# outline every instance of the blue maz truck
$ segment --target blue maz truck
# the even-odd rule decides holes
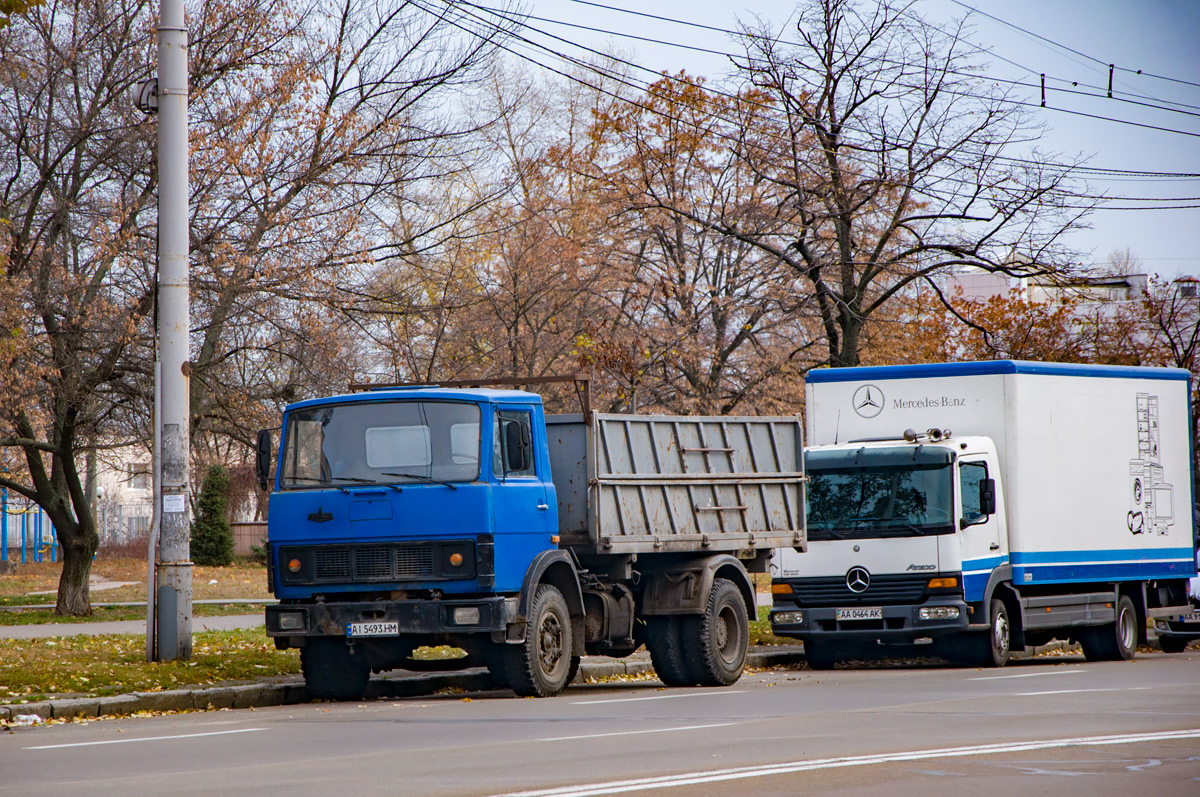
[[[269,584],[279,603],[266,608],[266,629],[279,649],[299,648],[306,685],[314,698],[357,699],[365,693],[372,671],[486,666],[497,682],[524,696],[554,696],[574,679],[583,653],[625,657],[645,643],[659,677],[668,685],[728,685],[743,671],[750,623],[756,612],[753,572],[766,573],[773,549],[805,547],[802,432],[798,417],[680,417],[594,413],[587,405],[587,378],[574,378],[585,412],[547,417],[537,393],[473,385],[392,386],[295,403],[286,408],[268,511]],[[466,657],[431,663],[412,658],[415,648],[434,645],[461,647]],[[258,438],[258,473],[265,490],[272,466],[272,435],[266,430]],[[563,376],[509,383],[567,382]]]
[[[1182,369],[1092,366],[1012,361],[814,370],[807,376],[808,551],[801,557],[784,550],[774,564],[772,625],[775,633],[802,639],[810,667],[886,653],[889,645],[931,640],[936,654],[972,664],[1003,666],[1011,652],[1057,639],[1079,642],[1088,660],[1127,659],[1160,628],[1191,612],[1186,585],[1196,572],[1189,373]]]

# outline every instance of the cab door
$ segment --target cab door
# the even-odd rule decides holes
[[[992,473],[993,465],[985,456],[967,457],[958,461],[958,483],[961,512],[958,520],[961,549],[965,599],[969,602],[982,600],[992,570],[1008,561],[1008,553],[1004,545],[1001,517],[997,510],[998,500],[997,494],[998,482]]]
[[[539,552],[554,547],[550,537],[558,531],[554,528],[556,512],[551,511],[546,484],[550,474],[539,472],[545,457],[539,449],[544,443],[544,437],[535,433],[535,414],[532,407],[505,405],[495,410],[492,434],[493,507],[497,579],[497,589],[504,590],[503,584],[507,579],[509,586],[519,588],[527,566]]]

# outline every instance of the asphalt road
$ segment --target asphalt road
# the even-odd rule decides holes
[[[664,689],[655,681],[575,686],[554,700],[518,699],[506,691],[360,703],[322,704],[112,720],[62,726],[21,728],[0,738],[0,791],[7,795],[79,795],[260,793],[267,794],[541,795],[646,793],[677,795],[826,793],[843,795],[1016,794],[1078,795],[1200,793],[1200,651],[1142,654],[1134,662],[1088,663],[1079,655],[1019,662],[1000,670],[904,666],[829,671],[783,670],[751,674],[727,689]]]

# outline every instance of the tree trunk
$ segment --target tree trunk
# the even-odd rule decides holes
[[[59,583],[55,614],[62,616],[91,616],[89,581],[97,539],[94,531],[90,534],[84,533],[77,523],[67,536],[68,542],[64,541],[61,528],[59,540],[62,545],[62,570]]]

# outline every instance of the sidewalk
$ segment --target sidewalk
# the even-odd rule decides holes
[[[142,620],[69,623],[54,623],[27,625],[0,626],[0,638],[9,639],[26,639],[81,635],[124,634],[146,634],[146,621]],[[261,612],[256,614],[204,617],[192,617],[192,632],[251,628],[264,625],[264,616]]]

